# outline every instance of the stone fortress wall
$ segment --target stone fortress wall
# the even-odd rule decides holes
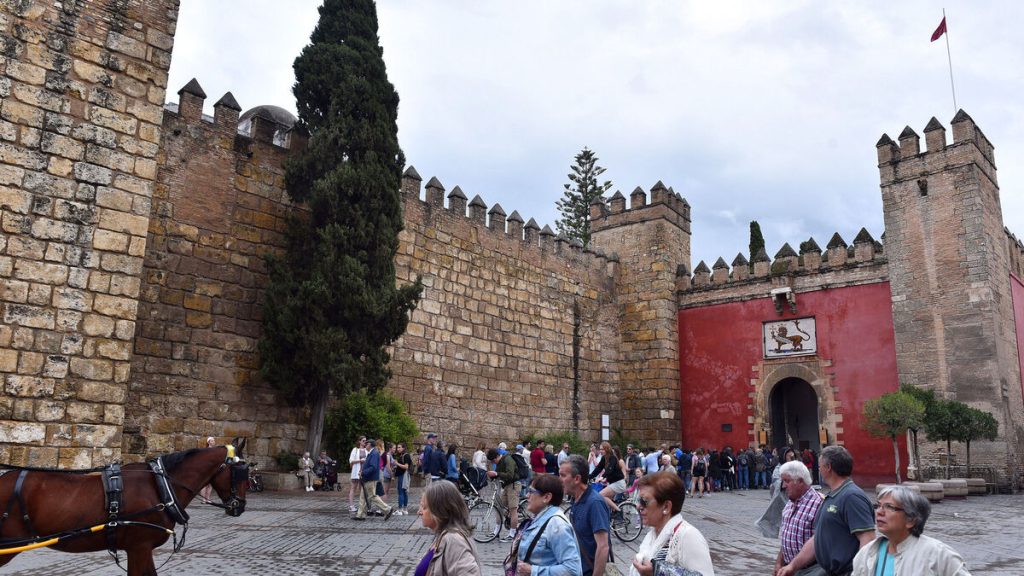
[[[157,166],[166,83],[178,10],[177,0],[98,2],[67,0],[60,2],[3,2],[0,6],[0,244],[0,364],[0,462],[43,466],[86,467],[120,458],[144,254]]]

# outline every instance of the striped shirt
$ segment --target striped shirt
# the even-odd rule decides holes
[[[804,495],[796,501],[787,500],[782,515],[782,523],[780,531],[781,548],[783,559],[783,564],[787,564],[795,558],[806,541],[810,539],[813,534],[813,526],[815,518],[822,502],[822,498],[814,489],[808,488]]]

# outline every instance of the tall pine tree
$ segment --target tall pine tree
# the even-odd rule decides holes
[[[389,377],[387,347],[404,333],[410,313],[418,301],[421,284],[396,287],[394,259],[403,222],[399,189],[404,158],[397,139],[397,94],[388,79],[377,34],[378,24],[373,0],[325,0],[310,43],[294,62],[299,127],[309,132],[309,146],[286,164],[285,185],[292,202],[306,205],[308,212],[293,218],[288,229],[286,254],[268,258],[269,280],[264,303],[263,334],[259,343],[262,375],[292,404],[312,409],[306,445],[315,454],[321,441],[326,406],[331,390],[339,397],[359,389],[375,390],[385,386]]]
[[[590,204],[610,189],[613,184],[609,181],[599,184],[597,178],[605,172],[605,168],[598,166],[594,152],[585,147],[575,158],[575,163],[571,168],[572,172],[567,175],[571,182],[565,184],[563,198],[555,203],[563,217],[556,222],[556,229],[571,239],[579,239],[585,248],[590,242]]]

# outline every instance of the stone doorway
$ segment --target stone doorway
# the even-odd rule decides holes
[[[769,397],[770,428],[772,436],[771,441],[773,446],[793,446],[799,452],[806,448],[810,448],[816,453],[820,452],[821,446],[819,438],[819,400],[814,388],[806,380],[796,377],[789,377],[781,380],[773,387]]]

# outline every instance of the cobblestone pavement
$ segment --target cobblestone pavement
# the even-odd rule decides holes
[[[160,575],[411,575],[430,542],[431,536],[414,515],[392,517],[388,522],[372,517],[361,523],[349,519],[346,493],[275,493],[249,494],[247,510],[240,518],[226,517],[220,509],[195,504],[189,508],[192,520],[184,550],[169,558]],[[1024,574],[1024,554],[1020,545],[1024,527],[1024,495],[1003,495],[944,502],[935,506],[925,532],[942,540],[962,553],[974,575],[1013,576]],[[767,505],[767,491],[752,491],[717,494],[700,499],[687,499],[683,515],[708,538],[718,576],[770,574],[776,549],[774,541],[762,537],[753,524]],[[105,553],[68,554],[45,550],[23,553],[0,571],[0,575],[111,576],[123,574]],[[484,574],[501,574],[500,565],[509,545],[496,542],[477,546],[485,566]],[[617,564],[625,570],[639,542],[624,544],[614,540]],[[169,543],[156,552],[157,564],[168,558]],[[411,502],[418,502],[419,490],[413,489]]]

